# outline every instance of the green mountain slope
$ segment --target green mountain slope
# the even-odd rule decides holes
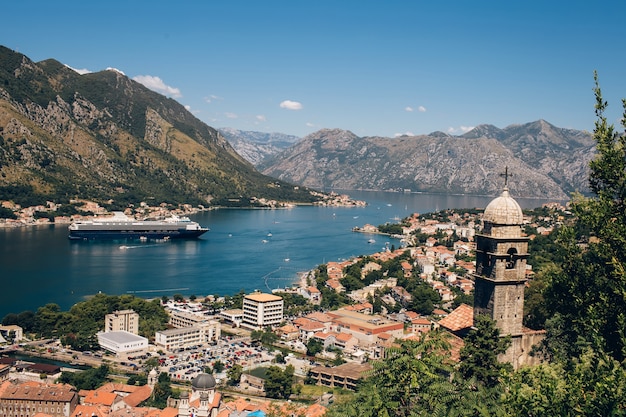
[[[72,198],[89,198],[102,201],[113,200],[122,204],[150,200],[157,202],[249,206],[259,199],[298,202],[310,202],[316,200],[307,190],[263,175],[236,153],[231,146],[219,133],[196,118],[179,103],[152,91],[114,70],[81,75],[52,59],[36,63],[23,55],[0,46],[0,199],[12,199],[27,202],[61,201]]]

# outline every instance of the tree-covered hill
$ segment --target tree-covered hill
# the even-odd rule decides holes
[[[115,70],[109,70],[81,75],[57,61],[51,59],[36,63],[21,54],[0,46],[0,199],[11,199],[30,203],[50,200],[59,202],[72,198],[89,198],[101,201],[136,202],[148,200],[158,202],[248,206],[258,199],[299,202],[310,202],[316,199],[305,189],[263,175],[236,153],[230,145],[216,130],[197,119],[179,103],[152,91]]]

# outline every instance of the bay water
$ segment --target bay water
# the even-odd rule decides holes
[[[291,285],[298,280],[298,273],[310,270],[323,263],[376,253],[386,246],[400,247],[400,242],[381,235],[370,235],[352,232],[353,226],[378,225],[399,220],[416,212],[422,213],[449,208],[483,208],[494,198],[486,196],[350,191],[350,197],[368,202],[367,207],[334,207],[300,206],[289,209],[222,209],[200,212],[191,218],[211,230],[196,240],[136,243],[103,241],[72,241],[68,239],[67,225],[49,225],[0,230],[0,320],[5,314],[33,310],[48,303],[57,303],[63,311],[99,292],[111,295],[132,294],[145,298],[168,296],[178,293],[188,296],[231,295],[241,290],[250,292],[256,289],[266,292]],[[540,206],[548,200],[517,198],[521,208],[534,208]]]

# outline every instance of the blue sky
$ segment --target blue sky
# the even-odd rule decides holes
[[[53,58],[77,70],[98,71],[113,67],[155,90],[176,99],[209,126],[291,134],[301,137],[323,128],[342,128],[361,136],[395,136],[401,134],[426,134],[437,130],[459,135],[474,126],[487,123],[502,127],[543,119],[559,127],[592,131],[594,122],[593,71],[597,69],[604,97],[609,103],[608,120],[618,126],[622,111],[621,99],[626,97],[626,37],[623,25],[626,3],[622,1],[388,1],[293,0],[289,1],[158,1],[49,1],[20,0],[3,3],[0,43],[37,61]]]

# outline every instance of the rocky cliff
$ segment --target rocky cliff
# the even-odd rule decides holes
[[[283,180],[321,189],[409,190],[414,191],[497,195],[503,188],[505,167],[511,175],[508,180],[508,186],[514,196],[566,199],[571,191],[587,191],[587,163],[594,153],[594,143],[589,133],[556,128],[544,120],[524,125],[512,126],[502,129],[487,125],[480,126],[463,136],[452,136],[439,132],[428,135],[395,138],[373,137],[358,137],[351,132],[337,129],[324,129],[309,135],[293,146],[275,155],[258,166],[263,173]]]
[[[219,132],[198,120],[179,103],[154,92],[117,71],[111,70],[81,75],[52,59],[36,63],[21,54],[0,46],[0,200],[9,199],[42,204],[47,200],[58,201],[74,198],[90,198],[102,201],[137,202],[146,200],[155,202],[241,205],[246,206],[258,198],[309,202],[316,199],[308,191],[263,175],[237,153]]]

